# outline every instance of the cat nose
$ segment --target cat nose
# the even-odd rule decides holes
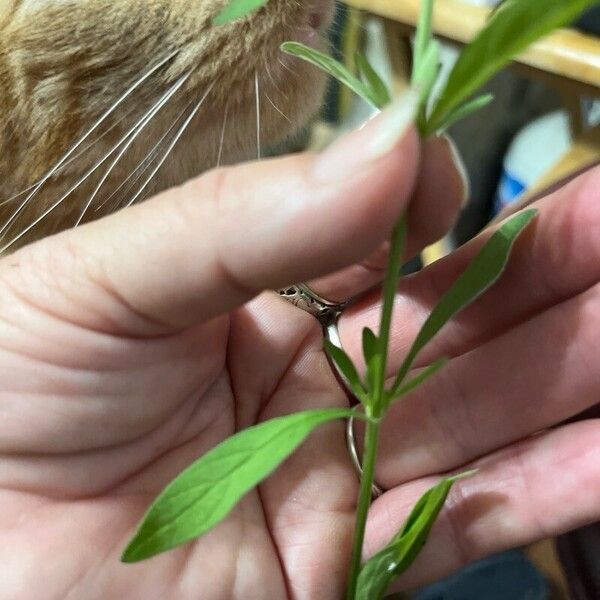
[[[318,30],[320,29],[323,21],[323,17],[322,13],[318,11],[310,12],[308,23],[308,25],[311,29]]]

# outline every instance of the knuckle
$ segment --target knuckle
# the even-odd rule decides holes
[[[228,258],[230,254],[227,250],[229,241],[233,239],[237,230],[237,225],[231,231],[232,223],[236,224],[245,219],[245,210],[246,204],[243,192],[240,188],[238,170],[233,167],[222,167],[208,172],[200,178],[186,184],[182,189],[182,198],[180,203],[180,217],[188,223],[197,220],[199,209],[203,214],[205,221],[210,221],[211,237],[215,241],[211,253],[213,266],[215,274],[230,290],[243,297],[250,297],[255,295],[257,291],[254,287],[244,281],[243,275],[233,266]],[[203,207],[198,207],[199,201]],[[191,219],[191,212],[195,218]]]
[[[191,208],[197,210],[198,202],[202,202],[212,213],[217,225],[221,219],[223,211],[229,212],[232,201],[235,201],[237,194],[231,193],[234,189],[232,179],[234,169],[230,167],[222,167],[207,172],[201,177],[191,181],[184,185],[182,189],[182,208],[187,211]]]

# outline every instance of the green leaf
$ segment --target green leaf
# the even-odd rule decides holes
[[[537,209],[528,209],[518,213],[507,220],[500,226],[488,240],[466,269],[442,297],[423,325],[400,369],[392,390],[399,390],[418,353],[439,331],[451,318],[475,300],[491,286],[501,275],[507,263],[513,245],[519,235],[538,213]]]
[[[376,101],[378,108],[382,108],[392,100],[388,89],[385,83],[371,65],[365,55],[360,52],[356,52],[355,57],[356,64],[365,83],[370,89],[370,96]]]
[[[413,391],[433,376],[447,364],[448,358],[444,357],[439,359],[419,372],[413,379],[405,383],[398,388],[390,390],[389,395],[389,400],[392,401],[396,400],[404,396]]]
[[[415,71],[413,77],[413,85],[418,89],[422,104],[426,103],[437,78],[439,72],[440,60],[440,44],[436,41],[431,41],[426,50],[419,67]]]
[[[246,16],[251,13],[266,5],[269,0],[231,0],[229,3],[212,21],[214,25],[223,25]]]
[[[331,57],[319,51],[297,42],[284,42],[281,46],[281,50],[290,55],[295,56],[316,66],[331,76],[350,89],[364,100],[377,108],[377,103],[370,90],[367,86],[350,72],[343,64]]]
[[[371,359],[377,354],[378,339],[374,332],[370,328],[364,327],[362,334],[362,341],[363,355],[366,363],[368,364]]]
[[[367,375],[366,373],[367,386],[367,390],[371,391],[375,389],[376,384],[382,364],[382,357],[378,347],[379,345],[379,341],[377,337],[369,327],[363,329],[362,339],[363,355],[365,360]]]
[[[424,138],[433,133],[441,134],[456,123],[466,118],[470,115],[486,106],[492,102],[494,98],[493,94],[484,94],[473,99],[465,103],[447,115],[441,123],[437,127],[435,131],[430,130],[431,123],[427,123],[423,132]]]
[[[440,69],[440,44],[436,41],[431,41],[425,53],[419,69],[414,74],[414,87],[419,91],[419,112],[417,120],[418,129],[424,139],[427,126],[427,111],[429,104],[429,98],[438,76]]]
[[[229,438],[208,452],[186,469],[167,486],[150,507],[136,533],[122,556],[123,562],[137,562],[151,557],[202,535],[223,520],[243,496],[273,472],[307,437],[318,426],[330,421],[351,416],[353,412],[349,409],[324,409],[307,411],[273,419],[242,431]]]
[[[414,561],[422,549],[454,483],[459,479],[471,475],[473,471],[444,479],[424,494],[415,505],[408,518],[400,531],[392,540],[389,545],[370,559],[362,568],[358,578],[356,600],[376,600],[382,597],[390,583],[398,576],[407,570]]]
[[[415,37],[413,67],[411,78],[411,84],[419,93],[419,109],[417,119],[418,128],[422,135],[426,128],[427,118],[427,110],[429,103],[429,98],[438,76],[440,67],[440,57],[441,47],[439,43],[433,39],[432,24],[434,0],[424,0],[421,6]]]
[[[530,45],[556,28],[570,24],[575,18],[587,8],[596,4],[598,0],[513,0],[504,4],[490,19],[485,27],[463,51],[454,67],[432,114],[430,130],[435,132],[449,115],[516,55],[523,51]]]
[[[432,21],[434,0],[424,0],[421,5],[418,22],[416,30],[414,46],[413,73],[421,69],[421,65],[432,39]]]
[[[365,390],[356,368],[352,361],[345,351],[340,348],[327,339],[324,339],[324,346],[327,353],[338,368],[352,391],[361,401],[365,401]]]

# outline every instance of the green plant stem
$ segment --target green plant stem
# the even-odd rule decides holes
[[[367,405],[367,422],[365,435],[363,463],[355,525],[353,547],[347,593],[347,600],[354,600],[361,561],[367,517],[371,502],[381,418],[386,407],[385,384],[389,342],[395,295],[405,249],[407,222],[403,216],[395,227],[392,235],[389,262],[383,287],[383,301],[378,341],[381,360],[374,387],[371,391],[371,397]]]
[[[379,331],[379,352],[381,356],[380,369],[378,373],[373,392],[372,415],[376,418],[381,417],[384,407],[385,383],[387,366],[390,332],[396,291],[405,250],[407,224],[406,219],[403,215],[395,227],[392,236],[389,260],[383,288],[383,295],[381,317]]]
[[[354,600],[356,592],[358,577],[361,565],[362,549],[364,540],[367,518],[372,496],[372,488],[374,481],[374,476],[380,425],[379,420],[369,419],[366,426],[365,439],[365,451],[363,459],[363,471],[361,477],[359,497],[355,525],[353,547],[347,591],[347,600]]]
[[[412,84],[415,85],[415,75],[421,67],[422,62],[429,43],[431,42],[432,36],[432,27],[434,0],[425,0],[420,11],[418,26],[416,32],[415,42],[414,63],[412,77]]]

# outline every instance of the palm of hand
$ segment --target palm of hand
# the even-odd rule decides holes
[[[37,247],[3,261],[0,270],[0,511],[4,597],[71,597],[339,598],[344,590],[358,482],[347,455],[341,423],[318,429],[291,459],[256,491],[251,492],[226,521],[197,542],[138,565],[120,565],[119,557],[146,507],[170,479],[194,459],[235,431],[261,420],[309,408],[343,405],[346,401],[321,351],[321,334],[313,318],[278,299],[265,294],[229,314],[190,328],[160,328],[164,314],[194,324],[215,316],[222,295],[208,268],[199,287],[184,237],[174,256],[171,245],[156,248],[164,236],[162,224],[149,244],[147,232],[136,239],[130,232],[152,230],[158,202]],[[440,474],[478,460],[480,474],[457,484],[424,552],[402,582],[404,587],[435,579],[480,556],[573,528],[598,518],[598,420],[563,423],[597,404],[599,385],[597,363],[598,278],[597,239],[589,221],[596,219],[597,173],[593,172],[539,203],[542,211],[534,233],[520,245],[504,280],[446,329],[421,358],[420,367],[443,354],[453,358],[443,371],[390,412],[382,430],[377,479],[388,491],[371,508],[365,552],[381,547],[400,526],[415,500]],[[481,241],[477,240],[402,284],[393,329],[390,369],[395,370],[421,322]],[[340,325],[344,348],[357,361],[362,326],[377,327],[378,298],[375,294],[344,315]],[[242,304],[250,294],[221,281],[233,306]],[[263,254],[287,266],[286,256],[264,250],[247,258],[262,269]],[[118,285],[106,286],[107,264],[118,276]],[[195,226],[189,228],[190,247],[198,236]],[[108,234],[119,243],[114,249],[106,244]],[[149,305],[158,322],[144,316]]]
[[[52,389],[49,403],[37,417],[36,453],[15,457],[21,468],[17,479],[3,493],[3,538],[11,554],[2,557],[8,566],[14,560],[15,584],[38,581],[31,593],[40,597],[132,597],[160,597],[160,590],[171,597],[196,597],[199,589],[205,598],[245,597],[284,598],[287,585],[330,590],[327,596],[338,597],[343,589],[345,564],[350,546],[357,479],[349,463],[340,424],[318,430],[290,461],[258,491],[250,493],[227,521],[196,543],[135,566],[120,564],[119,557],[143,512],[168,481],[194,459],[236,431],[264,419],[314,406],[330,406],[347,402],[321,351],[321,333],[313,319],[268,293],[228,316],[176,335],[140,340],[115,337],[77,329],[66,323],[55,331],[61,344],[48,340],[35,362],[15,353],[12,366],[20,371],[17,383],[25,395],[28,383],[35,376],[38,389]],[[31,565],[45,565],[43,575],[28,571],[18,558],[32,556]],[[27,521],[23,528],[11,529],[15,519]]]

